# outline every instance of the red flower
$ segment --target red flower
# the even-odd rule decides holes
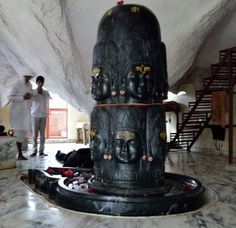
[[[124,1],[122,0],[118,0],[117,3],[117,5],[123,5]]]

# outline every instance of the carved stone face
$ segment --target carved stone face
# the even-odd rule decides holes
[[[140,138],[138,134],[134,132],[130,131],[117,131],[115,135],[115,156],[118,161],[122,163],[133,163],[139,160],[141,156],[142,151],[142,147]]]
[[[109,97],[110,95],[110,88],[109,79],[106,75],[102,74],[101,70],[97,68],[95,68],[94,70],[93,68],[92,83],[91,90],[93,98],[98,101],[103,100]]]
[[[152,92],[153,84],[153,79],[151,73],[151,68],[148,66],[142,65],[138,65],[136,66],[135,66],[133,71],[128,74],[127,79],[127,89],[131,97],[141,99],[145,99],[151,96]]]
[[[90,137],[90,142],[91,156],[93,160],[97,161],[101,159],[102,155],[105,151],[106,144],[105,141],[101,135],[101,134],[97,133],[99,134],[94,134],[94,135]]]

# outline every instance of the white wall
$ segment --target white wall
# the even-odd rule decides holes
[[[89,122],[90,120],[90,119],[89,115],[84,113],[80,112],[73,107],[69,105],[68,106],[68,139],[77,139],[77,131],[76,126],[75,128],[77,122]]]
[[[178,102],[180,106],[179,121],[182,122],[182,114],[180,113],[187,112],[188,112],[189,108],[188,107],[189,102],[194,101],[195,101],[195,93],[193,85],[190,83],[185,83],[179,86],[179,93],[175,94],[170,92],[168,93],[168,97],[167,101],[174,101]],[[176,133],[176,121],[177,123],[176,114],[173,112],[167,112],[166,115],[166,123],[167,137],[167,141],[170,141],[170,133]],[[182,93],[185,92],[185,94]]]
[[[0,125],[3,125],[5,127],[5,131],[8,131],[10,129],[9,114],[10,105],[8,105],[6,106],[1,109],[0,110]]]

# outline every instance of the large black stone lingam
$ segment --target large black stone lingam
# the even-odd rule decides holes
[[[165,114],[162,101],[167,98],[168,85],[167,80],[166,49],[164,44],[161,40],[159,23],[153,13],[144,6],[132,4],[119,5],[107,11],[101,20],[98,30],[97,42],[94,48],[92,72],[92,96],[97,102],[91,115],[91,129],[90,146],[92,158],[94,162],[94,175],[80,188],[80,184],[76,177],[60,179],[58,184],[56,197],[58,202],[65,207],[82,211],[114,215],[155,215],[177,213],[193,210],[201,206],[204,189],[198,181],[189,177],[169,173],[165,173],[164,163],[167,150],[166,137]]]

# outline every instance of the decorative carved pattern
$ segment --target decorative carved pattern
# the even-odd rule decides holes
[[[140,12],[140,8],[136,6],[132,7],[131,8],[131,12],[135,13]]]

